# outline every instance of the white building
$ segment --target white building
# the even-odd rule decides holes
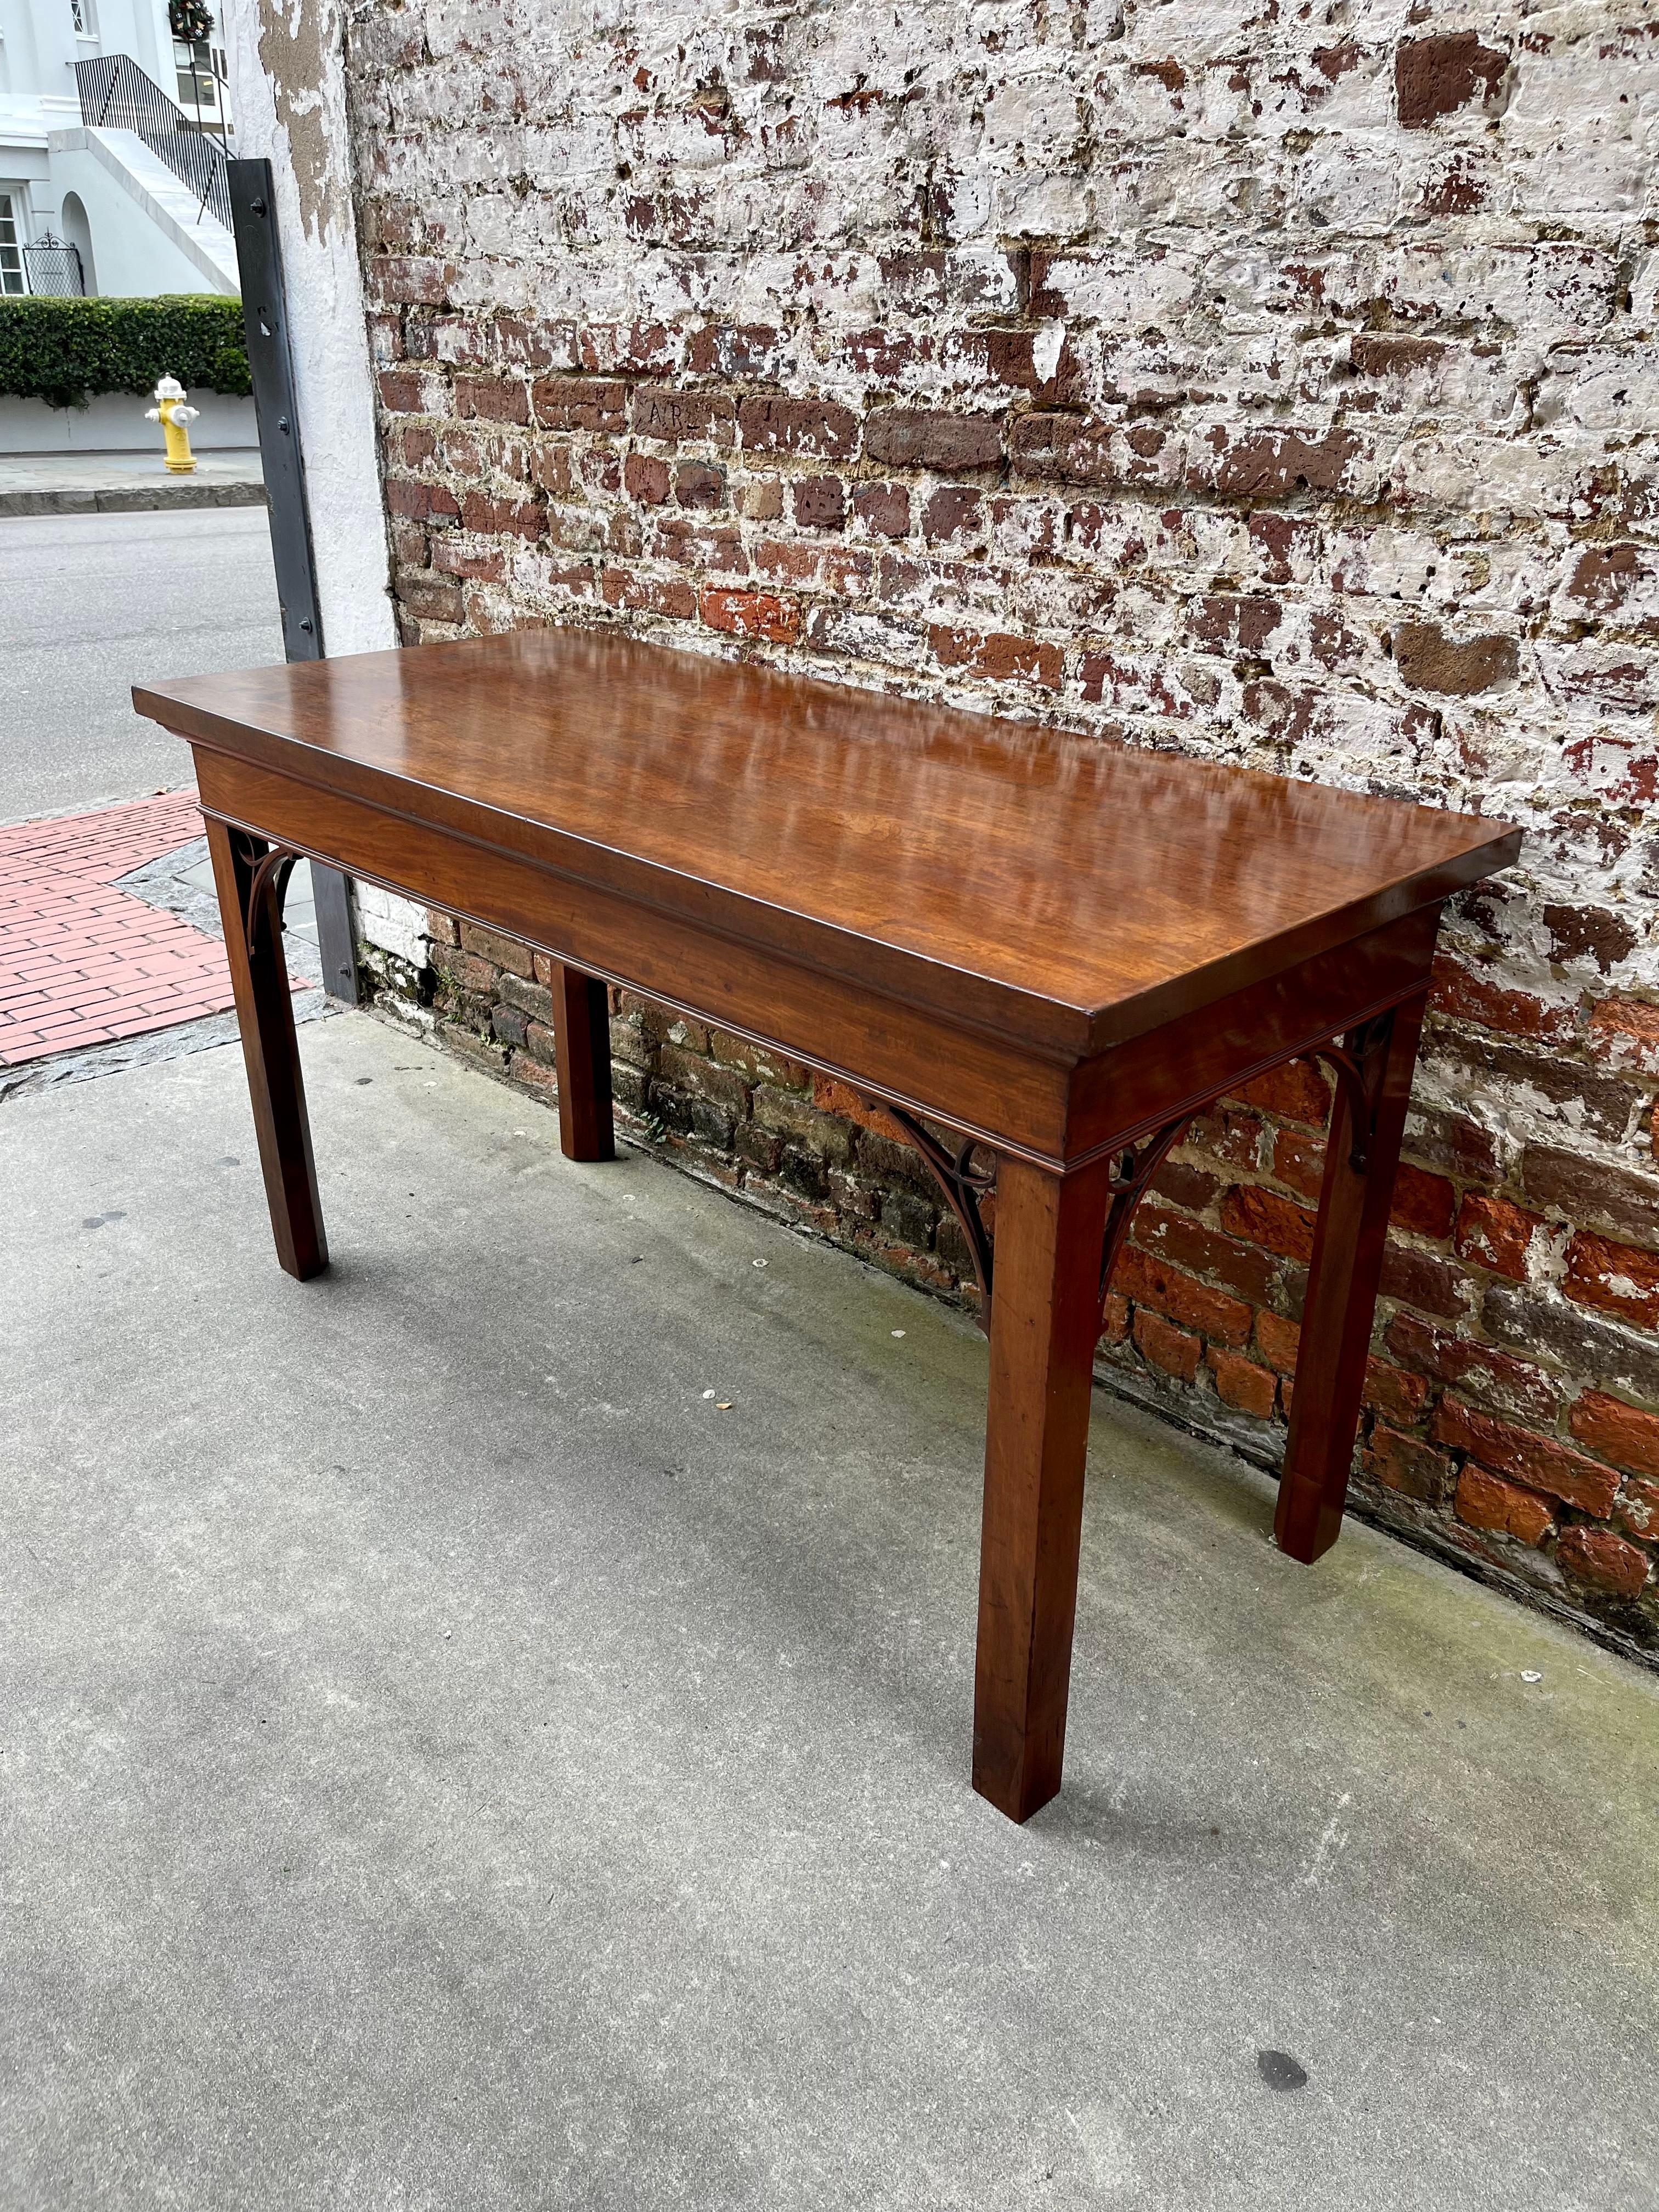
[[[165,0],[0,0],[0,292],[76,291],[125,296],[196,291],[235,294],[239,285],[222,184],[222,150],[230,139],[220,35],[193,45],[173,40]]]

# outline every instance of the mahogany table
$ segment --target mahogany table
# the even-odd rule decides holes
[[[135,689],[136,708],[190,742],[209,830],[278,1258],[302,1279],[327,1263],[281,935],[281,896],[295,856],[309,855],[555,955],[557,1099],[563,1152],[578,1160],[612,1157],[607,978],[789,1054],[882,1103],[923,1152],[974,1252],[991,1340],[973,1749],[974,1786],[1012,1819],[1024,1820],[1060,1786],[1092,1365],[1106,1286],[1137,1201],[1195,1113],[1279,1061],[1317,1053],[1338,1076],[1276,1527],[1281,1548],[1311,1563],[1339,1534],[1394,1177],[1442,902],[1516,857],[1521,834],[1510,826],[1158,753],[1145,753],[598,634],[564,630],[428,646]],[[994,1243],[982,1223],[986,1152],[994,1156]]]

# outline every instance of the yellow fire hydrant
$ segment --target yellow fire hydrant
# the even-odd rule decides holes
[[[166,449],[166,466],[171,473],[191,473],[198,465],[191,447],[187,423],[197,419],[200,411],[185,404],[185,389],[171,375],[161,376],[154,393],[157,404],[147,411],[146,419],[163,425]]]

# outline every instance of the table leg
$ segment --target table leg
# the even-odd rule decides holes
[[[556,1064],[561,1147],[566,1158],[587,1162],[611,1160],[615,1158],[608,998],[605,983],[570,964],[554,964]]]
[[[1341,1526],[1396,1170],[1425,1000],[1425,994],[1345,1040],[1372,1104],[1373,1127],[1369,1133],[1358,1125],[1358,1101],[1350,1082],[1339,1083],[1328,1133],[1323,1182],[1296,1370],[1291,1420],[1275,1518],[1275,1540],[1288,1555],[1310,1565],[1333,1545]]]
[[[1010,1818],[1022,1822],[1056,1793],[1061,1781],[1094,1351],[1098,1333],[1100,1271],[1110,1163],[1060,1178],[1005,1157],[998,1170],[973,1754],[973,1786]]]
[[[284,1270],[302,1281],[320,1273],[329,1264],[282,936],[280,890],[270,869],[259,869],[270,849],[263,842],[210,818],[207,826],[262,1167],[279,1261]]]

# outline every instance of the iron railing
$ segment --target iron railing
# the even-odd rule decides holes
[[[229,230],[232,221],[226,151],[220,142],[194,125],[129,56],[112,53],[77,61],[76,73],[83,122],[88,128],[131,129],[198,197],[201,205]]]
[[[37,296],[83,296],[85,290],[84,270],[79,248],[49,231],[21,249],[29,290]]]

